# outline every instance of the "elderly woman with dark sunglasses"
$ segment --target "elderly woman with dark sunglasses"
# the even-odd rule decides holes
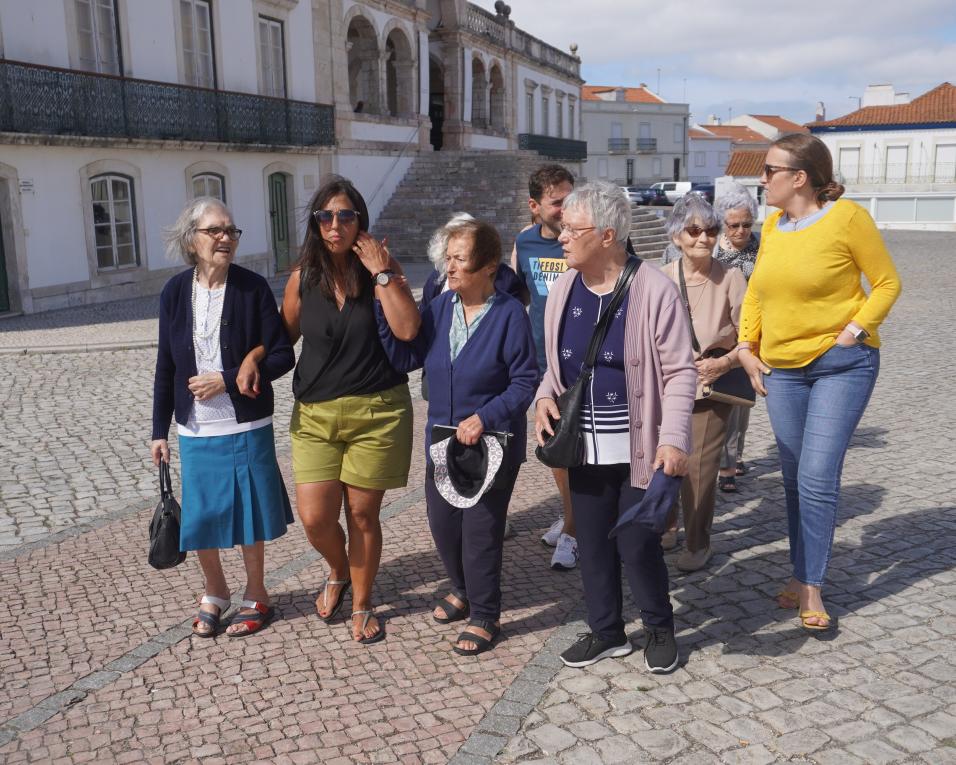
[[[753,195],[741,184],[735,183],[723,190],[715,205],[715,209],[722,222],[722,230],[713,257],[729,268],[739,268],[747,280],[753,272],[759,245],[759,236],[753,231],[757,214],[757,204]],[[718,487],[725,492],[736,492],[736,477],[743,475],[747,471],[742,460],[746,434],[749,425],[750,407],[734,406],[728,423],[718,476]]]
[[[694,351],[699,383],[707,386],[738,365],[736,347],[740,313],[747,282],[739,269],[727,267],[713,257],[714,246],[720,232],[720,220],[713,208],[703,197],[692,192],[677,201],[668,220],[668,235],[682,254],[680,259],[664,266],[662,272],[679,285],[697,343]],[[711,557],[710,535],[714,511],[717,473],[727,425],[733,405],[701,399],[699,386],[692,417],[693,447],[689,459],[689,469],[681,488],[681,500],[686,536],[686,550],[678,557],[677,568],[683,571],[694,571],[705,567]]]
[[[374,304],[378,300],[391,331],[401,340],[414,339],[420,326],[420,314],[399,266],[386,247],[368,233],[369,218],[365,200],[351,182],[335,176],[318,189],[310,204],[308,228],[300,259],[285,288],[281,314],[292,342],[303,339],[302,351],[293,376],[295,402],[290,426],[298,511],[309,541],[330,566],[330,575],[316,604],[319,617],[328,623],[335,617],[350,586],[353,590],[351,631],[353,639],[366,645],[385,637],[384,626],[372,611],[372,589],[381,558],[382,536],[379,514],[385,490],[406,486],[412,447],[412,408],[406,375],[393,369],[379,340]],[[344,501],[349,546],[339,520]]]

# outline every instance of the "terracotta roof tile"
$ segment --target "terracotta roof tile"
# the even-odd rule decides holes
[[[735,125],[703,125],[702,128],[716,136],[730,138],[734,144],[756,144],[767,145],[771,142],[767,137],[760,134],[748,127]]]
[[[834,120],[806,123],[811,130],[818,127],[886,126],[906,124],[927,124],[956,122],[956,86],[945,82],[906,104],[864,107]]]
[[[805,132],[809,130],[804,126],[777,115],[755,115],[750,116],[773,127],[782,133]]]
[[[689,138],[700,139],[721,139],[725,137],[714,135],[703,128],[694,127],[690,127],[688,131]]]
[[[624,101],[632,103],[666,103],[666,101],[644,87],[624,87]],[[600,86],[584,85],[582,88],[582,99],[592,101],[603,101],[614,102],[613,98],[607,99],[599,97],[599,94],[604,94],[615,91],[619,88],[615,86]]]
[[[761,177],[766,156],[766,150],[757,151],[751,150],[737,150],[732,153],[725,172],[726,175],[737,177]]]

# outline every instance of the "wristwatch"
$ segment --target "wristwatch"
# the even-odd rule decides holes
[[[846,328],[848,332],[852,335],[858,343],[867,339],[870,335],[866,330],[853,323],[849,323]]]
[[[374,279],[377,285],[384,287],[388,285],[395,275],[393,271],[389,270],[385,270],[375,275]]]

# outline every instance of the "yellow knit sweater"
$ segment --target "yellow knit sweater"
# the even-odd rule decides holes
[[[798,368],[808,364],[834,345],[837,336],[851,320],[871,334],[865,343],[879,348],[878,327],[888,314],[901,290],[900,280],[890,255],[870,215],[856,203],[841,198],[821,219],[802,230],[789,232],[776,229],[782,211],[773,214],[764,222],[759,252],[742,308],[739,340],[759,347],[759,356],[771,367]],[[861,274],[865,275],[871,289],[868,296],[861,283]]]

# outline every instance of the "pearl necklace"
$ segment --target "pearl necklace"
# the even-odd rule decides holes
[[[220,339],[219,335],[220,323],[216,323],[211,329],[205,326],[208,321],[209,305],[208,303],[203,330],[199,330],[197,320],[197,296],[199,284],[198,279],[199,271],[198,266],[194,270],[191,295],[193,318],[193,343],[198,354],[205,360],[209,362],[214,362],[219,354]],[[229,272],[224,280],[222,289],[225,289]],[[210,305],[212,299],[210,295]]]

